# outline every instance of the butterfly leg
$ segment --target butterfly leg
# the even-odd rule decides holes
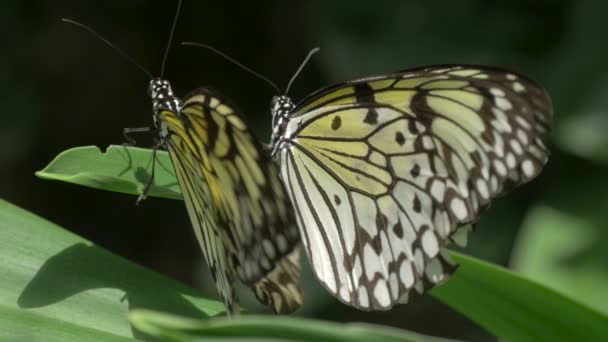
[[[136,201],[136,205],[139,205],[141,201],[145,199],[154,180],[155,173],[156,155],[158,147],[163,143],[155,139],[155,144],[153,145],[153,149],[152,168],[150,177],[143,191],[138,197]]]
[[[138,127],[134,128],[124,128],[123,131],[123,137],[124,137],[126,141],[125,145],[133,146],[136,145],[136,142],[131,135],[133,133],[140,133],[157,132],[156,128],[150,127]]]

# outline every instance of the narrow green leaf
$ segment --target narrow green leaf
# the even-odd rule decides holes
[[[127,312],[135,307],[166,311],[191,317],[206,317],[216,315],[223,311],[223,304],[201,298],[196,291],[114,255],[55,225],[0,199],[0,340],[83,341],[122,341],[136,336],[127,320]]]
[[[141,194],[151,175],[153,154],[152,150],[118,145],[110,145],[104,153],[95,146],[88,146],[72,148],[57,155],[43,170],[36,172],[36,176],[46,179],[57,180],[99,189],[137,195]],[[156,157],[156,164],[153,184],[148,192],[149,196],[161,197],[173,199],[182,199],[181,192],[177,183],[173,167],[167,152],[158,150]]]
[[[446,339],[428,336],[403,330],[370,324],[355,323],[343,324],[308,319],[283,316],[278,317],[246,315],[237,319],[217,318],[202,320],[191,319],[145,310],[133,310],[128,317],[135,327],[152,336],[166,338],[178,341],[190,341],[202,337],[236,337],[259,338],[288,341],[363,341],[403,342],[410,341],[427,341],[431,342],[454,341]]]
[[[453,278],[443,285],[432,290],[432,294],[440,300],[471,319],[497,336],[512,341],[608,341],[608,317],[540,284],[533,282],[504,268],[457,253],[451,253],[460,266]]]

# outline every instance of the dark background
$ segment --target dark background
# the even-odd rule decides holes
[[[514,247],[526,222],[547,223],[541,219],[526,219],[535,208],[547,208],[584,223],[587,242],[569,247],[566,254],[548,260],[557,266],[543,280],[556,276],[572,279],[591,266],[595,274],[584,283],[607,280],[605,243],[608,237],[604,224],[608,210],[608,112],[608,24],[605,18],[608,8],[606,1],[372,1],[186,1],[183,6],[165,74],[181,96],[198,86],[210,85],[236,101],[261,139],[267,142],[270,132],[269,102],[274,90],[256,78],[206,50],[178,46],[179,41],[197,41],[212,45],[275,81],[282,89],[308,51],[315,46],[322,47],[292,87],[291,95],[298,100],[319,87],[354,78],[436,63],[486,64],[507,67],[527,75],[543,84],[554,98],[555,130],[549,141],[553,154],[543,174],[536,180],[496,201],[482,218],[467,253],[508,267]],[[65,16],[91,26],[157,75],[177,1],[45,1],[3,2],[2,15],[3,48],[0,57],[2,119],[0,125],[0,195],[120,255],[213,294],[213,286],[203,264],[182,202],[152,198],[136,208],[135,197],[34,178],[34,172],[43,168],[57,153],[74,146],[122,144],[121,129],[152,124],[146,76],[94,37],[78,28],[59,22]],[[368,313],[351,310],[328,297],[308,271],[305,278],[306,304],[300,314],[329,320],[377,322],[435,335],[472,340],[493,340],[487,333],[429,296],[387,313]],[[559,289],[585,301],[584,294],[574,285]],[[541,236],[541,256],[564,249],[544,243]],[[552,239],[551,226],[540,235]],[[605,299],[597,308],[607,312]]]

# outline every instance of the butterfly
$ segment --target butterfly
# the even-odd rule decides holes
[[[129,142],[134,142],[127,133],[156,131],[158,135],[153,154],[153,172],[157,147],[163,147],[168,150],[195,234],[209,267],[219,293],[225,304],[229,316],[238,312],[238,300],[235,290],[236,278],[252,289],[258,299],[278,313],[290,313],[302,304],[302,293],[298,283],[300,274],[300,245],[299,234],[292,208],[280,178],[278,169],[267,150],[255,137],[242,119],[241,112],[225,97],[211,89],[199,88],[181,99],[175,96],[170,83],[162,77],[181,5],[179,0],[161,68],[161,77],[155,78],[132,58],[89,27],[69,19],[61,20],[86,30],[111,47],[150,77],[148,92],[152,100],[154,129],[148,127],[125,129],[122,133]],[[145,198],[153,180],[152,176],[138,199],[138,203]]]
[[[150,82],[149,93],[153,103],[154,123],[158,131],[160,144],[168,150],[196,236],[229,314],[235,313],[237,301],[234,285],[236,277],[253,289],[258,299],[263,303],[271,306],[276,313],[289,313],[298,308],[302,302],[302,293],[298,284],[300,271],[299,254],[299,235],[289,200],[279,177],[279,173],[267,150],[257,140],[242,119],[240,113],[230,101],[215,91],[205,88],[200,88],[185,96],[183,101],[175,96],[170,83],[166,80],[155,78]]]
[[[553,115],[550,97],[542,87],[522,75],[494,67],[463,65],[440,65],[420,68],[345,82],[315,92],[296,105],[286,96],[274,96],[271,105],[273,124],[271,148],[295,212],[303,244],[315,274],[326,289],[342,302],[363,310],[386,310],[447,280],[457,266],[446,253],[445,248],[451,242],[465,246],[471,226],[484,208],[507,188],[530,181],[541,172],[549,153],[541,137],[550,130]]]

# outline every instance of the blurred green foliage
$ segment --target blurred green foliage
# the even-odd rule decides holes
[[[591,288],[608,277],[606,247],[607,175],[608,119],[608,46],[606,42],[608,2],[597,0],[573,1],[555,0],[492,2],[477,0],[424,2],[420,1],[268,1],[235,3],[197,0],[185,2],[176,34],[177,41],[201,41],[221,50],[284,85],[308,50],[317,45],[322,48],[292,88],[296,100],[322,86],[347,79],[435,63],[475,63],[505,66],[526,74],[543,84],[554,98],[555,130],[549,141],[553,154],[540,178],[494,202],[493,206],[482,216],[467,253],[508,266],[517,240],[517,269],[605,311],[606,307]],[[33,174],[60,152],[72,146],[122,144],[121,128],[151,125],[151,106],[146,94],[147,81],[139,71],[90,35],[59,21],[66,16],[92,26],[153,71],[158,71],[175,5],[175,1],[48,1],[6,2],[1,13],[5,48],[0,56],[2,123],[0,130],[0,196],[36,212],[121,255],[184,282],[208,289],[209,278],[200,266],[200,256],[182,202],[152,198],[136,208],[133,197],[36,179]],[[202,84],[213,86],[237,102],[264,141],[270,133],[269,101],[273,91],[241,70],[204,50],[175,45],[168,60],[167,73],[181,95]],[[428,296],[391,312],[370,314],[349,309],[332,300],[311,277],[304,280],[309,300],[300,314],[337,321],[366,321],[401,327],[430,334],[470,340],[487,340],[492,338],[473,324]],[[150,146],[151,140],[144,137],[139,146]]]

